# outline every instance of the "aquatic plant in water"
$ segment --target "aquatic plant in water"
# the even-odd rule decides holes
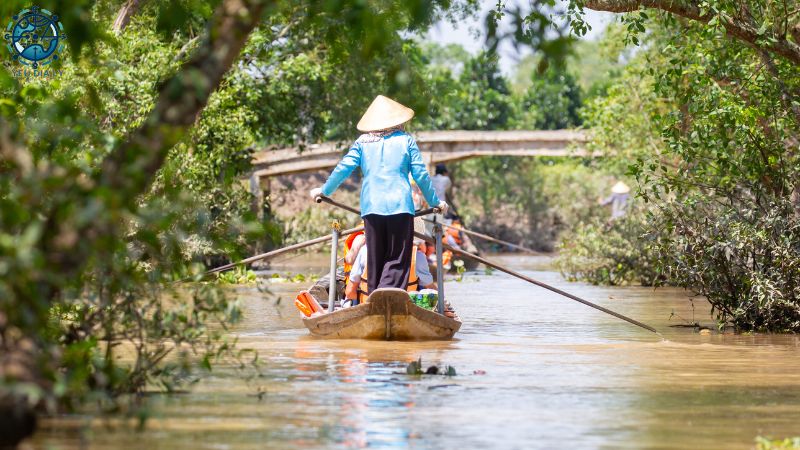
[[[409,375],[433,375],[456,376],[456,370],[454,367],[447,365],[442,369],[435,365],[430,366],[423,371],[423,368],[421,357],[416,361],[409,363],[406,369],[406,373]]]

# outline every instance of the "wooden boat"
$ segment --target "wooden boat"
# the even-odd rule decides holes
[[[303,318],[303,322],[312,335],[327,338],[347,338],[389,340],[450,340],[460,328],[461,324],[459,320],[447,317],[420,307],[412,303],[407,292],[401,289],[391,288],[383,288],[373,292],[365,303],[318,316],[309,318]]]

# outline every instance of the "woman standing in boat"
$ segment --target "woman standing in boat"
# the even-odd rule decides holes
[[[402,128],[414,115],[414,111],[389,98],[378,95],[357,124],[357,129],[365,133],[359,137],[333,171],[323,187],[310,190],[312,200],[321,195],[330,196],[357,167],[361,169],[363,177],[360,199],[361,215],[364,220],[367,252],[368,286],[370,293],[378,288],[392,287],[404,289],[408,281],[412,254],[414,206],[409,175],[414,179],[429,204],[437,206],[444,215],[448,203],[439,200],[433,188],[430,177],[415,140]]]

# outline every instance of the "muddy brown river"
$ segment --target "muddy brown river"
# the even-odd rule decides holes
[[[289,299],[305,284],[274,284],[269,288],[282,299],[280,303],[251,287],[236,289],[246,310],[246,318],[235,330],[241,346],[257,349],[263,362],[261,377],[229,367],[216,367],[187,394],[150,398],[153,415],[144,432],[79,415],[48,419],[27,448],[168,449],[356,448],[368,447],[429,448],[718,448],[723,449],[752,448],[757,435],[779,438],[800,435],[800,336],[701,334],[691,329],[669,327],[684,322],[670,314],[712,325],[707,302],[694,300],[694,312],[684,290],[634,287],[602,287],[566,282],[548,267],[548,260],[537,257],[492,257],[526,274],[656,327],[664,338],[501,273],[468,272],[463,281],[446,283],[446,294],[465,322],[453,341],[415,343],[317,339],[309,337]],[[452,365],[457,376],[406,376],[406,364],[421,357],[424,365]],[[301,257],[285,262],[282,270],[322,272],[325,258]]]

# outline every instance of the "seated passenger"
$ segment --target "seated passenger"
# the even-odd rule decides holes
[[[461,221],[458,216],[454,216],[451,222],[449,227],[445,227],[445,243],[455,248],[460,250],[464,240],[463,234],[460,230],[462,227]]]
[[[435,269],[437,263],[436,258],[435,247],[433,244],[425,243],[424,241],[419,244],[419,249],[422,253],[426,255],[428,261],[429,271],[431,266]],[[445,271],[449,271],[451,267],[452,258],[453,254],[450,250],[443,250],[442,257],[443,255],[443,264]]]
[[[350,271],[349,282],[345,290],[345,298],[352,301],[354,305],[364,302],[368,296],[367,271],[367,247],[363,246],[359,252]],[[408,284],[406,288],[407,291],[418,291],[422,289],[438,289],[430,272],[427,260],[425,255],[418,247],[416,239],[413,247],[410,276]]]
[[[349,283],[350,285],[349,276],[353,264],[357,256],[366,243],[366,238],[363,230],[350,235],[345,242],[344,268],[345,284],[345,288]],[[363,219],[358,225],[364,227]]]
[[[343,268],[337,268],[336,276],[337,282],[337,294],[336,298],[341,298],[344,293],[349,282],[349,273],[352,265],[359,251],[365,244],[366,241],[363,230],[350,235],[346,240],[344,247],[345,252]],[[327,308],[329,294],[330,278],[328,273],[316,281],[313,286],[309,289],[310,294],[321,304]],[[363,227],[363,219],[358,225]]]

